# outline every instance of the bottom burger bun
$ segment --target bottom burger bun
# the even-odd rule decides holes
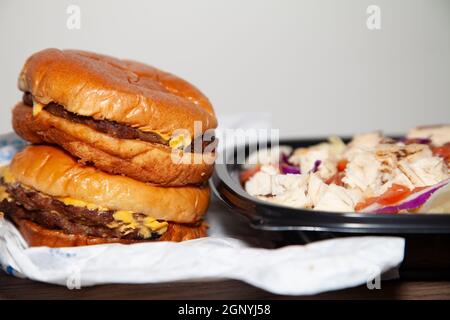
[[[22,151],[15,155],[8,168],[4,170],[3,176],[4,183],[10,185],[19,185],[39,192],[43,194],[60,200],[67,204],[77,206],[81,205],[93,208],[100,208],[111,211],[124,211],[138,213],[143,216],[178,223],[194,223],[201,220],[207,209],[209,203],[210,191],[208,186],[160,187],[154,186],[123,176],[107,174],[93,167],[80,164],[72,156],[54,146],[28,146]]]
[[[113,243],[131,244],[141,242],[146,242],[146,240],[140,240],[113,238],[94,237],[80,234],[68,234],[60,230],[54,230],[45,228],[29,220],[23,219],[13,219],[19,230],[24,238],[30,246],[64,247],[80,246]],[[167,231],[160,238],[151,241],[176,241],[176,242],[198,238],[206,236],[207,225],[203,223],[195,227],[172,223],[168,227]]]

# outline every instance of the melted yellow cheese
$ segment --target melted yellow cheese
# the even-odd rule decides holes
[[[149,129],[145,127],[142,127],[138,129],[144,132],[150,132],[158,135],[163,139],[167,141],[169,141],[169,146],[173,149],[183,149],[191,144],[192,140],[190,136],[188,135],[183,134],[179,134],[175,136],[174,137],[169,134],[164,133],[157,130]]]
[[[143,221],[143,225],[160,234],[161,234],[167,231],[168,224],[165,220],[161,222],[155,219],[150,217],[146,217]]]
[[[33,101],[33,108],[32,112],[33,116],[37,116],[43,109],[45,107],[44,105],[37,102]]]
[[[113,215],[114,219],[122,222],[126,224],[132,225],[132,228],[135,228],[136,224],[137,226],[136,219],[135,221],[133,214],[135,214],[131,211],[119,210],[121,211],[116,211]]]
[[[191,144],[191,140],[190,136],[187,136],[183,134],[179,134],[171,139],[169,142],[169,146],[173,149],[183,149]]]
[[[0,177],[2,177],[4,182],[7,183],[8,183],[7,179],[8,180],[10,181],[12,178],[9,172],[9,168],[6,166],[1,166],[0,169]],[[0,201],[6,200],[10,201],[11,199],[10,195],[7,191],[6,187],[1,185],[0,186]],[[8,176],[6,177],[5,178],[5,173]]]
[[[7,184],[13,183],[15,180],[15,179],[10,172],[8,166],[3,166],[1,167],[0,168],[0,176],[3,177],[3,181]]]
[[[169,141],[172,135],[164,133],[157,130],[151,129],[147,127],[143,126],[145,127],[141,127],[138,129],[144,132],[148,132],[153,133],[158,135],[162,138],[167,141]]]
[[[77,199],[76,199],[69,197],[65,197],[61,198],[58,198],[58,200],[62,202],[66,205],[69,205],[79,207],[85,207],[90,210],[94,210],[105,211],[109,210],[108,208],[98,205],[90,203]]]
[[[168,223],[165,221],[161,222],[151,217],[147,217],[136,219],[134,211],[122,210],[114,211],[113,217],[115,221],[109,224],[108,227],[113,228],[117,228],[126,235],[137,229],[140,236],[141,236],[145,239],[150,237],[154,231],[160,235],[167,231]],[[66,205],[81,207],[85,207],[90,210],[96,210],[105,211],[109,210],[108,208],[69,197],[62,198],[57,198]]]
[[[4,186],[0,186],[0,201],[2,201],[6,199],[6,200],[10,201],[11,199],[9,194]]]
[[[113,223],[108,226],[113,227],[118,227],[121,232],[129,233],[138,228],[138,234],[144,238],[149,238],[152,232],[155,232],[161,235],[167,231],[168,223],[164,221],[160,222],[153,218],[149,217],[139,220],[136,219],[134,212],[130,211],[120,210],[122,211],[117,211],[113,214],[113,218],[121,224]]]

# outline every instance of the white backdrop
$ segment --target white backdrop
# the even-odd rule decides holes
[[[179,75],[196,84],[211,100],[219,114],[247,111],[264,111],[273,113],[273,126],[281,128],[281,136],[304,136],[325,135],[331,133],[344,134],[380,128],[392,133],[400,132],[414,125],[450,122],[450,0],[347,0],[343,1],[327,0],[298,1],[294,0],[208,0],[106,1],[54,0],[34,1],[0,0],[0,103],[0,133],[10,131],[10,109],[21,96],[16,86],[17,76],[26,57],[35,51],[48,47],[84,49],[142,61]],[[366,27],[366,8],[373,3],[381,8],[381,30],[371,31]],[[81,30],[70,30],[66,27],[67,7],[72,3],[81,8]]]

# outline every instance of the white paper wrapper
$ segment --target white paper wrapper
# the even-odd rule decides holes
[[[380,237],[354,237],[322,241],[303,246],[290,246],[279,249],[266,249],[250,248],[242,241],[226,237],[212,237],[177,243],[165,242],[128,245],[112,244],[81,247],[53,249],[44,247],[28,248],[15,228],[7,221],[3,220],[0,224],[0,261],[10,273],[35,280],[74,287],[79,287],[110,283],[151,283],[184,280],[196,280],[216,278],[238,279],[271,292],[280,294],[299,295],[312,294],[355,286],[365,283],[385,271],[397,266],[403,260],[404,240],[400,238]]]
[[[4,219],[0,218],[0,264],[5,271],[16,276],[29,278],[34,280],[67,286],[71,288],[111,283],[152,283],[185,280],[199,280],[224,278],[241,280],[258,287],[277,294],[300,295],[312,294],[360,285],[397,266],[402,262],[404,251],[404,239],[392,237],[356,237],[327,240],[303,246],[290,246],[279,249],[264,249],[259,247],[271,247],[271,242],[263,237],[263,233],[250,229],[243,221],[241,217],[228,212],[214,200],[208,215],[211,237],[178,243],[162,242],[127,245],[114,244],[54,249],[43,247],[28,248],[20,234],[12,224]],[[13,134],[0,138],[0,162],[5,163],[22,144]],[[260,129],[269,117],[247,116],[245,121],[235,115],[227,122],[227,117],[220,117],[224,128],[236,127],[236,120],[242,126],[252,127],[252,120]]]

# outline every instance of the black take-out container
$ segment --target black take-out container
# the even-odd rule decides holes
[[[221,159],[215,166],[215,171],[210,182],[212,188],[216,196],[225,203],[230,210],[246,217],[250,226],[255,229],[261,230],[261,237],[269,233],[277,233],[277,239],[282,239],[277,245],[301,244],[324,239],[349,236],[386,235],[400,236],[406,239],[405,259],[399,269],[401,278],[428,279],[450,279],[450,214],[383,214],[323,212],[289,207],[266,202],[253,197],[246,193],[239,181],[240,165],[236,163],[236,156],[244,151],[247,156],[249,151],[249,145],[237,149],[232,155],[233,159]],[[281,141],[279,145],[287,145],[294,148],[308,146],[319,143],[326,139],[305,139],[303,140],[289,140]]]

